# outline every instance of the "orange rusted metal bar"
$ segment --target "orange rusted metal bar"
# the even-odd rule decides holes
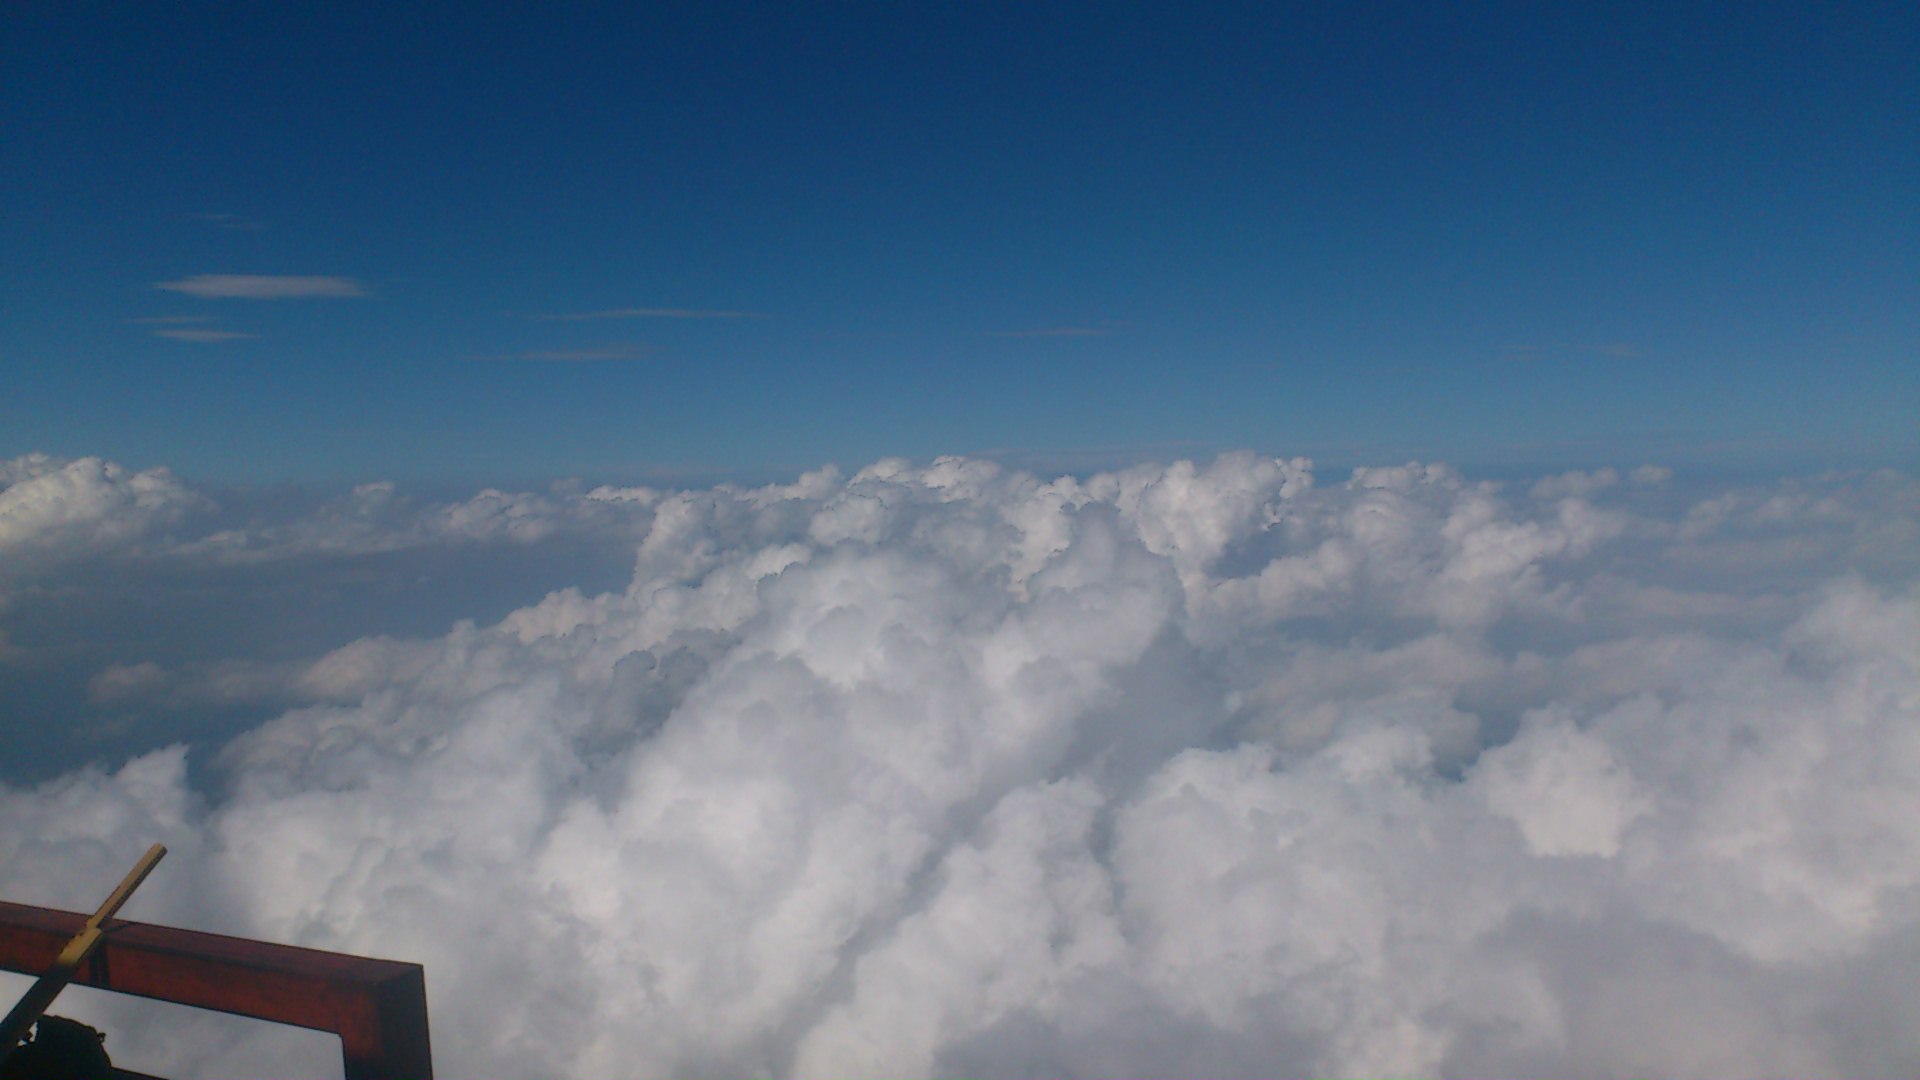
[[[339,1034],[342,1041],[346,1080],[432,1080],[423,968],[418,965],[274,944],[115,919],[108,922],[105,939],[71,981],[77,984]],[[64,945],[86,924],[86,915],[0,901],[0,969],[36,975],[50,967]]]
[[[165,847],[157,843],[152,845],[95,913],[85,921],[80,931],[63,948],[56,959],[0,1023],[0,1055],[9,1053],[26,1040],[29,1031],[104,937],[105,924],[125,903],[166,853]]]

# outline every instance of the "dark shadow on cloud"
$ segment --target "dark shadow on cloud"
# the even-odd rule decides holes
[[[1835,1075],[1888,1075],[1911,1066],[1916,1040],[1879,1037],[1858,1041],[1827,1036],[1834,1018],[1820,1014],[1837,1000],[1859,999],[1885,987],[1872,963],[1845,964],[1821,987],[1809,969],[1760,964],[1707,935],[1649,919],[1639,912],[1618,908],[1585,919],[1561,912],[1523,911],[1489,939],[1485,947],[1539,980],[1564,1028],[1552,1044],[1529,1046],[1501,1022],[1472,1018],[1473,1002],[1463,1000],[1466,1016],[1446,1007],[1436,1018],[1459,1032],[1440,1073],[1464,1076],[1566,1075]],[[1863,1032],[1880,1027],[1888,1010],[1860,1014],[1856,1024]],[[1910,927],[1893,938],[1911,957],[1916,933]],[[1915,973],[1904,975],[1910,995]]]
[[[992,1077],[1025,1080],[1064,1078],[1200,1076],[1231,1080],[1324,1074],[1325,1051],[1317,1039],[1288,1027],[1283,1008],[1262,1009],[1270,1018],[1260,1031],[1227,1030],[1134,992],[1118,981],[1107,984],[1092,979],[1071,989],[1071,999],[1089,1006],[1087,1021],[1042,1016],[1034,1009],[1020,1009],[942,1048],[931,1075]]]

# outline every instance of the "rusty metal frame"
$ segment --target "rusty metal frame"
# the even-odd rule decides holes
[[[423,969],[417,964],[367,958],[114,919],[108,923],[104,942],[73,977],[76,984],[338,1034],[342,1042],[346,1080],[431,1080],[432,1072]],[[87,922],[83,914],[0,901],[0,968],[34,976],[48,969],[62,948]]]

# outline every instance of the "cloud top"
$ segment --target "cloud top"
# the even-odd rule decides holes
[[[0,462],[0,583],[44,567],[49,560],[72,560],[118,550],[177,521],[189,512],[210,508],[213,502],[180,482],[165,468],[137,471],[97,458],[63,460],[40,453]]]
[[[617,514],[634,557],[630,581],[608,593],[563,588],[498,620],[413,640],[371,633],[317,658],[239,671],[294,704],[217,752],[213,788],[193,789],[180,748],[0,794],[0,864],[46,866],[22,900],[77,894],[154,838],[174,846],[179,867],[134,916],[425,962],[441,1066],[449,1075],[669,1075],[1912,1074],[1920,1055],[1900,1010],[1920,986],[1920,568],[1920,485],[1900,474],[1842,475],[1677,498],[1667,475],[1567,474],[1508,491],[1434,463],[1366,468],[1329,484],[1305,461],[1238,455],[1051,480],[964,458],[819,471],[773,487],[481,496],[413,511],[390,485],[367,485],[306,530],[285,525],[271,542],[300,551],[432,526],[465,544],[581,530]],[[232,1073],[245,1047],[133,1027],[142,1066]],[[188,691],[168,667],[130,656],[94,677],[90,693],[115,706]]]

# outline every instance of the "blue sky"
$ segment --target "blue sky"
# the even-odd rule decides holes
[[[1902,5],[1395,6],[850,4],[580,9],[279,4],[49,7],[5,16],[0,449],[166,465],[212,482],[672,477],[787,473],[823,463],[972,453],[1064,468],[1246,448],[1339,463],[1431,457],[1487,468],[1662,462],[1707,467],[1913,466],[1919,449],[1917,17]]]

